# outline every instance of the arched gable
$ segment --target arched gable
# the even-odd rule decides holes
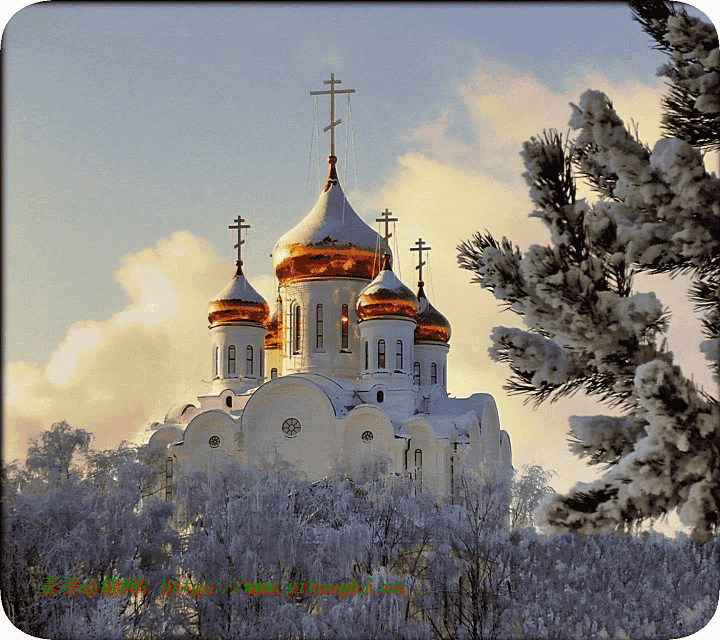
[[[183,438],[183,432],[178,427],[172,426],[166,426],[168,427],[163,427],[154,432],[148,441],[147,446],[154,450],[165,450],[169,444],[177,442],[182,442]]]
[[[496,404],[493,398],[489,397],[483,404],[482,412],[480,416],[480,427],[483,444],[487,461],[498,461],[500,457],[500,429],[499,416]]]
[[[293,449],[316,446],[330,442],[332,435],[332,424],[335,419],[335,410],[329,397],[320,386],[300,375],[291,375],[274,379],[261,386],[250,398],[245,406],[241,419],[242,430],[248,450],[256,450],[271,447],[287,447],[291,441]],[[286,431],[282,430],[288,420],[295,421]]]
[[[394,439],[394,430],[392,424],[386,414],[379,408],[373,405],[360,405],[352,410],[343,420],[343,447],[346,452],[361,450],[369,445],[374,446],[383,445],[387,448]],[[371,433],[371,437],[362,437],[367,432]]]
[[[218,451],[231,452],[237,451],[243,448],[242,432],[239,424],[230,415],[220,410],[214,409],[202,413],[194,417],[190,422],[184,432],[183,447],[188,453],[197,454],[197,453]]]
[[[426,445],[434,445],[436,440],[434,430],[427,420],[418,417],[414,417],[407,421],[403,426],[403,433],[414,442]]]

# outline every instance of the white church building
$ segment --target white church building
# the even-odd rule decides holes
[[[228,285],[209,302],[208,317],[211,336],[212,389],[195,403],[172,408],[162,424],[154,423],[148,445],[166,452],[168,498],[174,481],[193,470],[212,472],[235,462],[249,466],[267,457],[291,462],[312,479],[320,479],[341,466],[358,464],[370,456],[383,456],[392,474],[411,475],[428,490],[446,494],[453,493],[460,456],[471,467],[510,473],[512,469],[510,438],[500,427],[496,403],[490,394],[478,393],[463,399],[447,396],[450,323],[427,299],[422,283],[423,252],[429,250],[421,238],[411,250],[419,254],[417,295],[393,273],[388,228],[391,213],[386,210],[378,221],[386,223],[384,238],[357,216],[339,184],[334,150],[335,95],[354,91],[334,88],[340,81],[331,76],[329,90],[311,94],[329,94],[331,110],[329,176],[311,212],[277,241],[271,256],[279,293],[272,316],[267,302],[247,283],[241,258],[243,218],[237,217],[238,243],[237,271]]]

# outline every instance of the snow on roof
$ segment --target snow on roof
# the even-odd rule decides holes
[[[380,236],[358,216],[347,200],[340,185],[334,185],[322,193],[314,207],[304,219],[279,239],[273,251],[274,261],[281,247],[292,244],[315,245],[331,244],[339,246],[350,245],[366,251],[375,251],[377,247],[382,246]]]
[[[242,272],[234,276],[228,285],[213,297],[213,301],[230,300],[235,300],[247,302],[251,302],[266,303],[263,297],[254,290],[247,280]]]
[[[299,377],[311,382],[321,388],[330,400],[333,406],[337,418],[343,418],[349,411],[348,407],[351,408],[362,402],[355,396],[355,388],[346,388],[336,381],[320,374],[306,373],[296,373],[285,377]]]

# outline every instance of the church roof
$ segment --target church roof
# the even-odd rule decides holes
[[[269,315],[269,306],[262,296],[255,291],[244,276],[242,269],[242,262],[239,262],[236,274],[227,286],[215,295],[208,308],[208,316],[211,326],[220,326],[241,323],[248,323],[264,325]]]
[[[381,245],[381,237],[358,216],[347,200],[334,171],[334,159],[331,155],[330,174],[325,188],[312,210],[302,221],[279,239],[272,253],[274,270],[280,282],[322,277],[356,277],[370,280],[378,270],[379,264],[378,249]]]
[[[415,343],[428,341],[448,343],[451,335],[451,327],[449,322],[445,316],[441,313],[428,301],[423,288],[423,283],[421,282],[419,288],[417,297],[419,301],[419,305],[418,312],[416,317],[417,325],[414,336]]]
[[[399,280],[390,267],[390,257],[387,253],[383,259],[383,268],[379,275],[367,286],[360,292],[356,305],[356,312],[360,321],[389,316],[404,316],[410,318],[414,318],[417,312],[419,303],[417,298],[413,292]]]
[[[342,418],[355,406],[362,403],[355,394],[355,388],[346,388],[338,382],[330,378],[320,374],[308,373],[299,373],[286,376],[282,378],[295,377],[299,377],[310,382],[320,387],[327,396],[332,404],[337,418]]]

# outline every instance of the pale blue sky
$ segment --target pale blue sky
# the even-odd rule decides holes
[[[318,89],[331,71],[357,92],[352,101],[359,187],[368,191],[379,189],[399,155],[420,147],[404,139],[414,127],[435,120],[443,110],[451,110],[448,134],[460,140],[469,138],[469,120],[455,89],[485,59],[535,77],[550,89],[564,90],[568,78],[590,71],[620,81],[630,78],[656,85],[655,70],[662,61],[622,4],[491,4],[365,6],[136,4],[45,4],[32,5],[14,16],[5,31],[6,171],[5,230],[6,359],[43,363],[58,346],[70,324],[81,319],[106,319],[126,302],[112,275],[124,254],[140,250],[181,228],[208,239],[225,257],[228,221],[240,211],[254,224],[248,258],[253,270],[270,273],[268,255],[276,239],[307,211],[315,197],[314,187],[305,188],[314,106],[308,91]],[[345,133],[339,129],[338,142],[342,170]],[[320,106],[321,120],[327,120],[325,100]],[[343,182],[354,187],[354,170]],[[315,158],[310,177],[318,174]]]

